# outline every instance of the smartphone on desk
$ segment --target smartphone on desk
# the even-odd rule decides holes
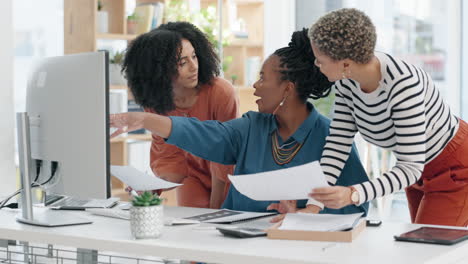
[[[231,227],[217,227],[217,230],[221,232],[223,235],[232,237],[243,238],[248,238],[255,237],[266,236],[267,234],[264,230],[256,228],[239,227],[233,226]]]
[[[382,221],[380,220],[375,220],[370,219],[366,220],[366,226],[371,227],[377,227],[381,225],[382,223]]]

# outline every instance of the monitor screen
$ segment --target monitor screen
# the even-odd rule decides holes
[[[47,58],[38,63],[32,72],[28,81],[26,105],[26,111],[29,116],[30,130],[31,157],[36,165],[43,181],[54,174],[54,178],[45,187],[48,194],[66,195],[81,198],[106,198],[110,197],[108,105],[108,56],[106,52],[93,52]]]

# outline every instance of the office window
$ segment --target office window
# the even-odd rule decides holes
[[[437,87],[441,92],[446,102],[450,104],[452,111],[457,115],[461,114],[461,106],[464,106],[465,115],[468,115],[468,90],[464,94],[464,101],[460,100],[462,92],[461,85],[461,70],[462,64],[461,55],[462,39],[461,35],[462,21],[461,14],[462,0],[441,1],[437,0],[383,0],[379,1],[367,0],[324,0],[318,1],[296,0],[296,28],[309,27],[321,16],[330,11],[345,7],[351,7],[359,9],[369,15],[376,27],[378,37],[376,50],[388,53],[405,60],[422,68],[431,75]],[[379,176],[393,166],[394,160],[388,152],[357,140],[358,146],[364,166],[371,177]],[[400,220],[409,221],[405,196],[403,192],[395,193],[391,212],[397,216],[388,216]],[[468,8],[464,6],[466,15]]]
[[[461,97],[462,113],[461,115],[464,120],[468,120],[468,74],[467,76],[468,68],[468,11],[468,4],[466,1],[462,3],[462,24],[461,28],[462,38],[462,50],[461,48],[462,56],[462,63],[461,72],[465,73],[461,75],[462,86],[461,91],[462,95]]]
[[[27,78],[32,67],[37,59],[46,57],[63,55],[63,0],[50,0],[46,1],[24,0],[14,0],[13,5],[14,49],[15,50],[14,59],[14,85],[15,107],[15,112],[25,111],[25,107]]]
[[[459,101],[461,89],[460,77],[461,69],[460,53],[461,41],[460,35],[461,21],[460,11],[461,1],[453,1],[419,0],[417,1],[393,0],[393,19],[392,19],[393,31],[392,37],[387,41],[393,44],[388,47],[393,55],[400,57],[411,63],[421,67],[431,75],[437,87],[441,92],[444,98],[450,105],[455,114],[460,115],[460,103]],[[390,44],[382,43],[384,45]]]
[[[45,1],[29,0],[14,0],[13,3],[13,21],[14,43],[14,85],[14,107],[15,112],[24,112],[26,109],[26,96],[27,80],[32,67],[37,59],[46,57],[63,55],[63,0],[49,0]],[[15,150],[18,145],[15,142]],[[16,165],[19,161],[16,157]]]

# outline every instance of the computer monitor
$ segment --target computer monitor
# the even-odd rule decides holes
[[[106,52],[96,52],[47,58],[36,65],[28,80],[26,107],[27,112],[17,114],[18,132],[18,150],[20,163],[22,194],[22,213],[16,217],[19,222],[47,227],[92,223],[87,219],[83,219],[74,215],[56,211],[41,211],[33,210],[31,187],[35,187],[39,184],[46,188],[48,193],[59,194],[81,198],[108,198],[110,194],[110,160],[109,155],[108,100],[108,56]]]
[[[110,168],[108,115],[109,111],[108,94],[109,87],[108,70],[108,54],[104,52],[85,53],[46,58],[40,61],[32,71],[28,81],[26,104],[26,111],[29,118],[31,153],[31,159],[43,161],[40,170],[43,178],[55,170],[54,184],[47,190],[47,194],[55,194],[71,196],[79,198],[93,198],[104,199],[110,197]],[[51,169],[55,164],[59,165],[55,168]]]

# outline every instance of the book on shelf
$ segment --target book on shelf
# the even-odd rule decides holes
[[[134,12],[138,20],[136,31],[137,35],[142,34],[147,32],[151,29],[152,21],[153,21],[154,5],[150,4],[142,4],[136,6]]]
[[[153,11],[153,15],[151,29],[153,29],[159,27],[163,22],[164,7],[164,3],[160,2],[159,2],[151,4],[154,6]]]
[[[261,66],[261,60],[259,56],[250,56],[252,57],[247,57],[245,60],[245,86],[252,86],[258,79],[259,73]]]
[[[142,34],[160,26],[163,22],[164,6],[164,2],[157,2],[153,3],[146,3],[137,5],[134,12],[138,19],[137,28],[136,34]]]

